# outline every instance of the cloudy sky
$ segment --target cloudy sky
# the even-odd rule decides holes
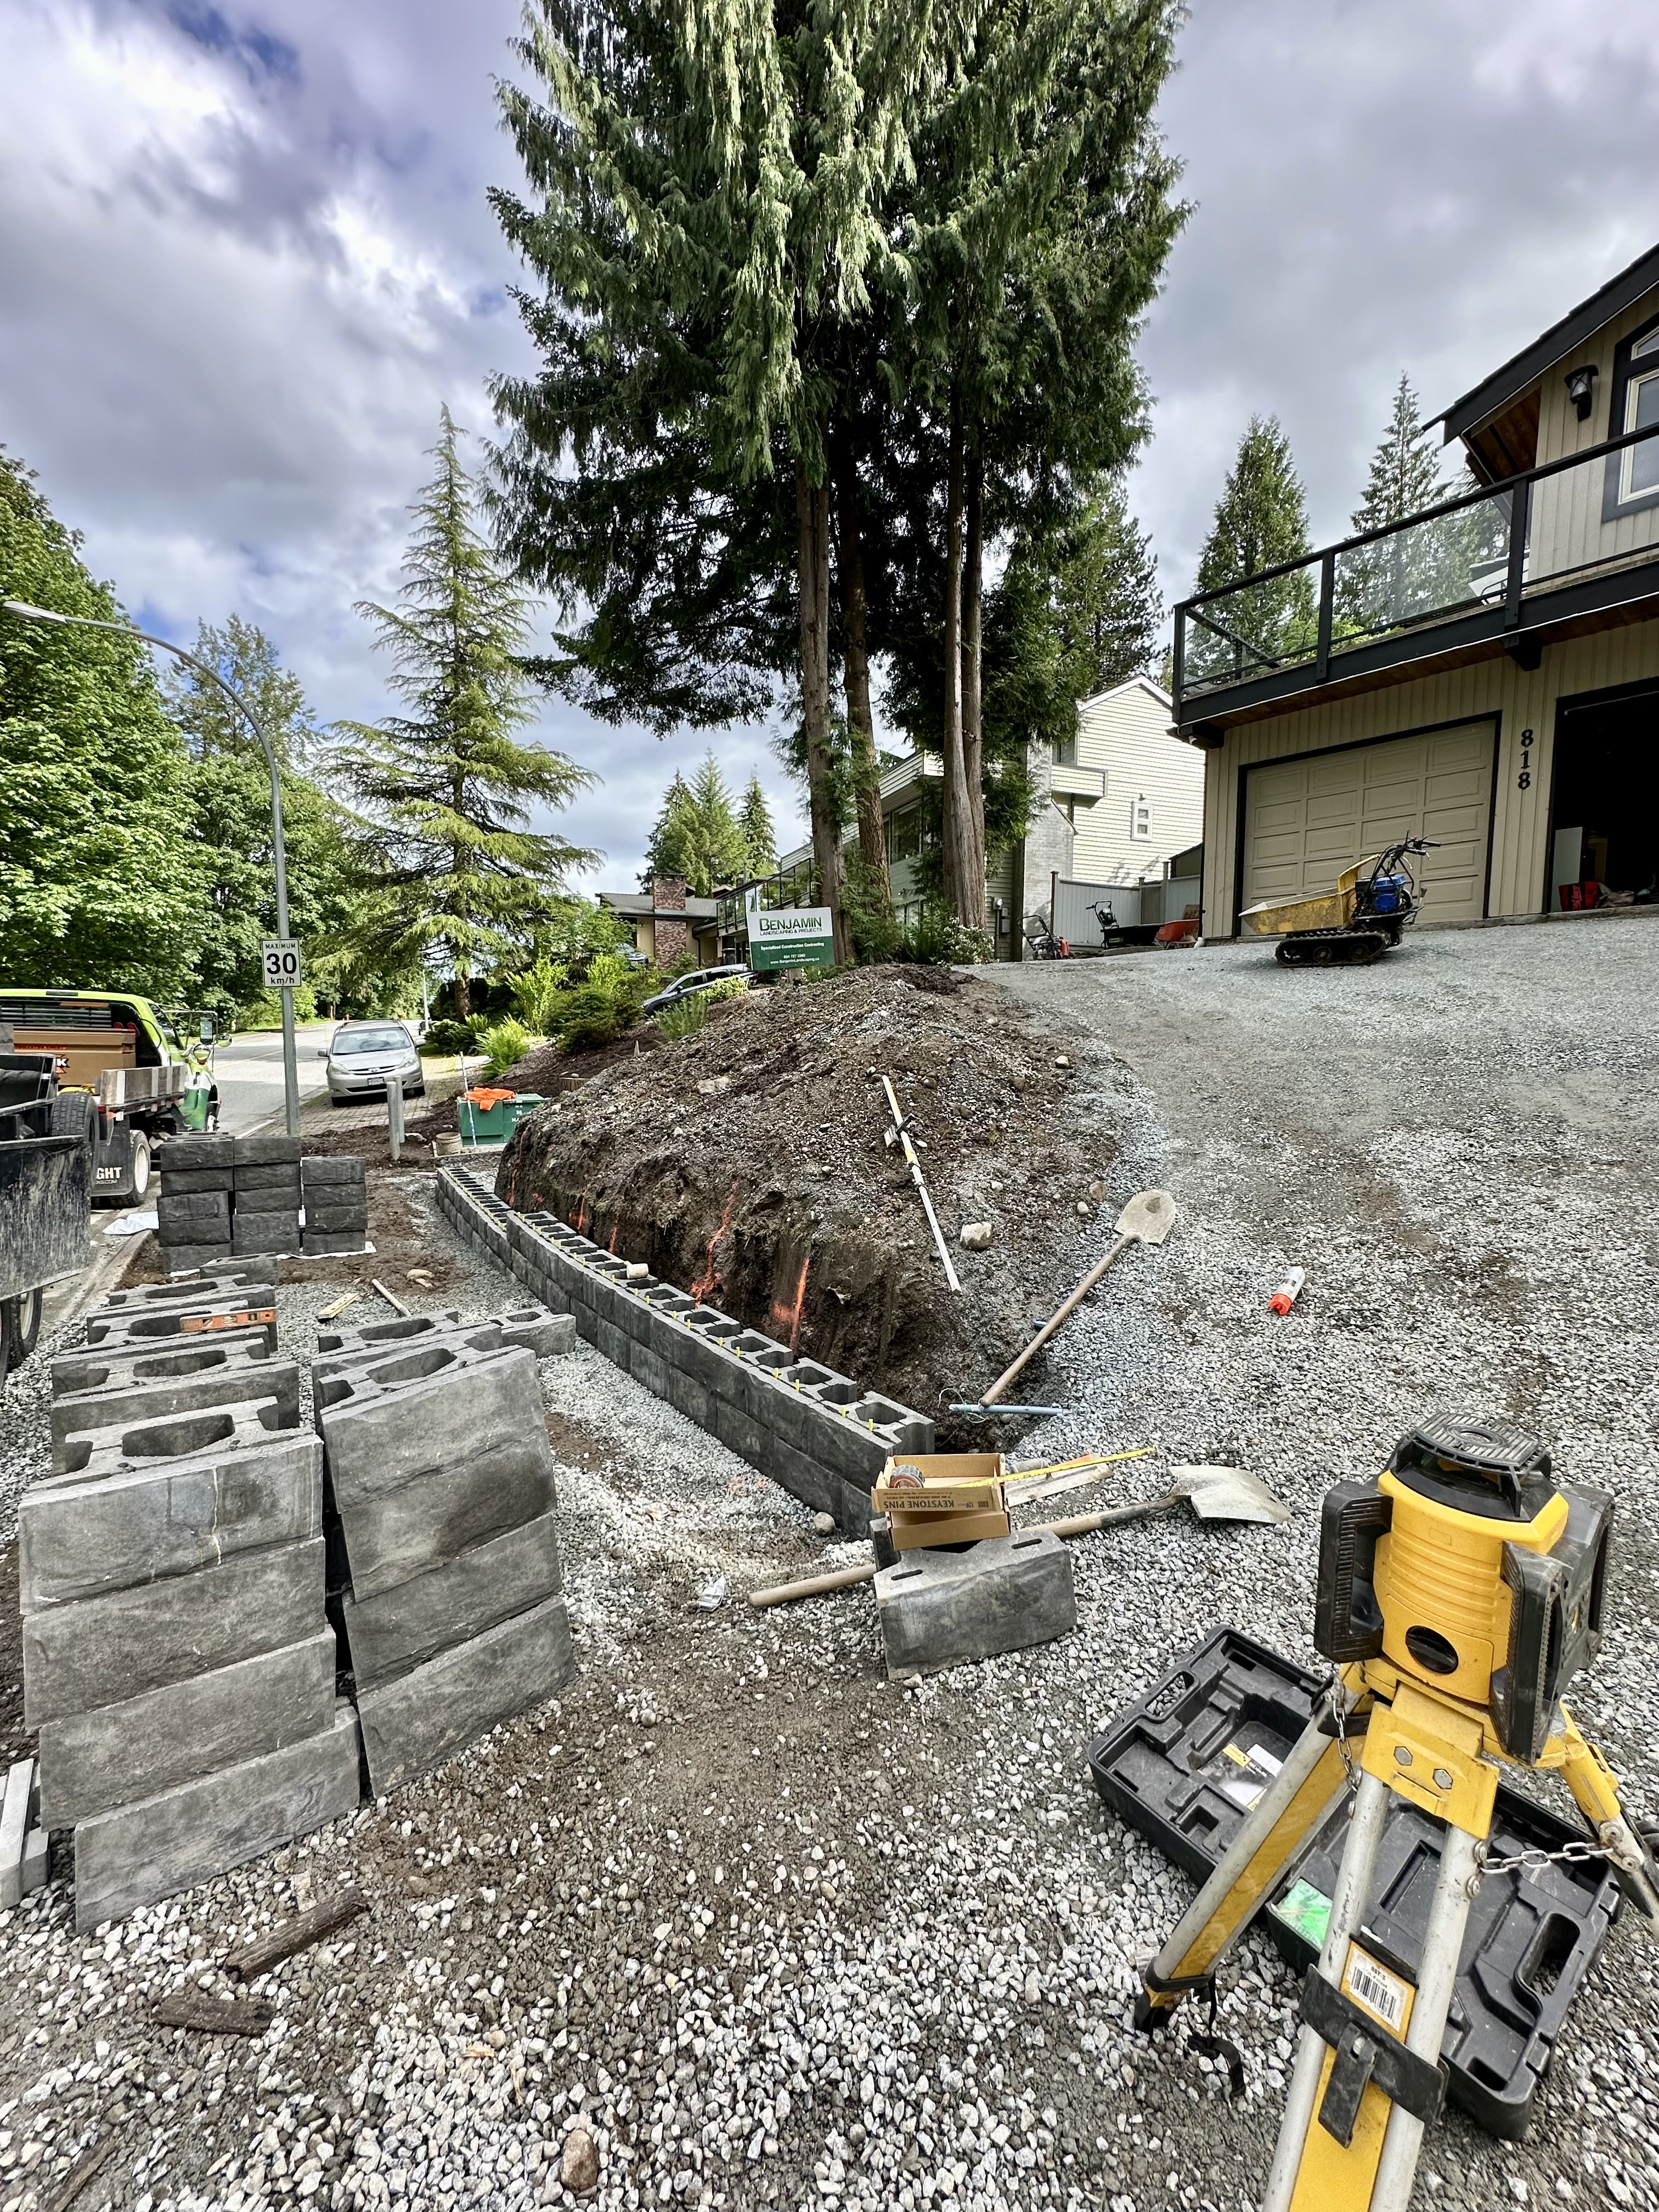
[[[488,428],[487,378],[527,358],[506,289],[515,272],[483,201],[487,184],[515,181],[492,98],[518,19],[517,0],[6,0],[0,62],[0,442],[38,469],[47,495],[136,617],[184,641],[197,621],[239,611],[270,630],[324,716],[374,717],[385,698],[354,599],[392,593],[406,516],[443,400],[465,424]],[[1316,536],[1340,534],[1397,376],[1409,371],[1432,412],[1659,238],[1659,23],[1653,0],[1196,0],[1162,119],[1196,206],[1142,346],[1157,404],[1156,438],[1134,486],[1171,597],[1186,588],[1221,476],[1253,409],[1280,415],[1308,485]],[[612,732],[552,703],[543,734],[604,775],[564,826],[609,856],[595,880],[630,884],[663,782],[708,741]],[[733,781],[759,769],[787,840],[800,811],[759,730],[714,740]]]

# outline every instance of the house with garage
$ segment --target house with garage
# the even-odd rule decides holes
[[[985,922],[999,958],[1018,959],[1029,951],[1022,926],[1027,915],[1048,915],[1057,892],[1061,915],[1076,906],[1088,935],[1097,926],[1085,915],[1086,896],[1165,879],[1174,859],[1196,846],[1203,831],[1203,763],[1175,737],[1170,695],[1149,678],[1136,677],[1079,702],[1076,733],[1057,747],[1034,741],[1027,751],[1031,802],[1025,836],[988,860]],[[898,761],[882,775],[880,792],[894,908],[902,921],[913,921],[922,907],[923,853],[938,818],[942,763],[938,755],[921,750]],[[811,848],[803,845],[780,862],[781,879],[811,878]],[[1119,898],[1125,916],[1133,920],[1138,896]],[[846,850],[856,854],[857,835],[849,832]]]
[[[1444,410],[1443,435],[1467,456],[1474,488],[1458,500],[1178,605],[1174,635],[1175,725],[1205,761],[1203,920],[1207,938],[1236,935],[1243,908],[1330,889],[1340,870],[1407,834],[1435,841],[1421,865],[1425,921],[1450,923],[1659,900],[1659,246],[1654,247]]]

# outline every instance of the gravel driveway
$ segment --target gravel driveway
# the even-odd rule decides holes
[[[0,2212],[46,2205],[81,2145],[112,2134],[117,2153],[76,2201],[77,2212],[235,2212],[295,2200],[337,2208],[799,2207],[949,2212],[1241,2212],[1255,2203],[1276,2132],[1298,1984],[1264,1941],[1247,1943],[1229,1974],[1221,2017],[1245,2052],[1246,2095],[1235,2104],[1185,2033],[1147,2045],[1128,2026],[1138,1962],[1164,1935],[1190,1886],[1094,1798],[1082,1750],[1128,1696],[1224,1619],[1307,1658],[1318,1498],[1338,1474],[1372,1472],[1406,1421],[1437,1402],[1485,1404],[1531,1420],[1622,1502],[1612,1633],[1580,1714],[1654,1803],[1653,1375],[1658,1335],[1650,1229],[1653,933],[1637,921],[1420,937],[1377,971],[1293,976],[1233,949],[1008,974],[1005,987],[1052,1011],[1055,1049],[1083,1062],[1071,1094],[1118,1146],[1118,1193],[1053,1264],[1057,1295],[1103,1245],[1121,1195],[1165,1182],[1183,1212],[1162,1253],[1131,1255],[1061,1340],[1041,1385],[1079,1411],[1042,1432],[1045,1444],[1157,1447],[1113,1481],[1116,1495],[1155,1493],[1171,1460],[1237,1457],[1298,1509],[1285,1528],[1204,1532],[1164,1521],[1078,1543],[1079,1635],[902,1691],[885,1682],[869,1596],[858,1589],[776,1613],[694,1609],[693,1591],[719,1573],[732,1590],[855,1556],[816,1537],[803,1510],[587,1349],[544,1365],[580,1674],[564,1698],[307,1843],[81,1940],[61,1881],[0,1925]],[[1621,1924],[1577,2007],[1528,2144],[1496,2144],[1451,2113],[1427,2147],[1420,2204],[1659,2203],[1653,2141],[1659,2084],[1651,1959]],[[366,1886],[373,1917],[260,1983],[281,2022],[252,2046],[158,2030],[150,2000],[189,1982],[226,1990],[219,1964],[240,1937],[349,1878]],[[518,1286],[453,1249],[410,1177],[446,1303],[496,1310]],[[579,2127],[598,2152],[598,2186],[578,2201],[559,2179]],[[9,1394],[12,1446],[39,1473],[40,1409]],[[284,1292],[283,1338],[303,1352],[323,1288]],[[1302,1305],[1277,1322],[1266,1297],[1290,1260],[1310,1270]]]

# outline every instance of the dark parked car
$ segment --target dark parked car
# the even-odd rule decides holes
[[[644,1015],[649,1016],[719,984],[737,981],[746,985],[749,980],[749,970],[742,965],[732,964],[692,971],[678,978],[663,990],[643,1002],[641,1011]]]

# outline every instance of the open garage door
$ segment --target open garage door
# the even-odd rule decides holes
[[[1387,739],[1316,756],[1254,765],[1246,771],[1242,906],[1288,900],[1333,889],[1340,872],[1397,839],[1421,835],[1440,848],[1423,857],[1420,877],[1425,918],[1436,922],[1479,919],[1485,914],[1496,725],[1489,720],[1417,736]]]

